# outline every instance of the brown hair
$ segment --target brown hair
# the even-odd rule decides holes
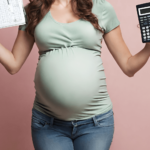
[[[27,22],[28,22],[27,26],[25,30],[27,32],[32,36],[34,36],[34,30],[36,26],[42,19],[50,9],[50,8],[52,4],[55,0],[28,0],[31,2],[24,7],[26,12]],[[100,26],[99,26],[97,17],[91,12],[93,5],[93,4],[92,0],[71,0],[71,6],[73,11],[78,17],[88,21],[91,22],[91,23],[95,28],[103,33],[105,33],[104,32]],[[77,7],[76,11],[73,6],[74,3],[76,3],[76,9]]]

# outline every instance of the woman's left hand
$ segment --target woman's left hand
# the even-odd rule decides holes
[[[150,46],[150,42],[148,42],[144,45],[146,45]],[[138,23],[137,27],[140,29],[140,25]]]

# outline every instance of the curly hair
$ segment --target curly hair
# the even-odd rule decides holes
[[[26,12],[27,21],[28,23],[26,28],[25,31],[30,34],[30,35],[34,37],[34,30],[36,26],[48,12],[49,11],[52,4],[55,0],[29,0],[30,2],[24,8]],[[92,0],[71,0],[71,6],[73,11],[78,17],[88,21],[91,22],[91,23],[94,27],[95,28],[100,31],[104,34],[104,33],[103,29],[99,26],[97,16],[91,12],[93,5],[93,4]],[[76,9],[75,11],[74,4],[75,2],[76,4]]]

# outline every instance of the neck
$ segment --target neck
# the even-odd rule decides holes
[[[54,1],[55,5],[61,5],[65,7],[66,6],[70,4],[71,0],[56,0]]]

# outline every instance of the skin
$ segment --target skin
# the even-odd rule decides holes
[[[59,2],[55,1],[54,2],[51,6],[50,11],[53,18],[57,21],[63,23],[68,23],[73,22],[79,19],[80,19],[77,15],[76,17],[72,10],[70,1],[63,2],[66,0],[61,0],[63,1],[58,3]],[[76,7],[75,3],[74,5],[74,9]]]
[[[117,27],[108,33],[104,35],[104,40],[108,48],[108,49],[119,66],[124,73],[130,77],[133,77],[135,73],[143,67],[146,63],[150,55],[150,43],[146,43],[144,48],[136,54],[133,56],[130,52],[126,44],[123,39],[121,31],[120,26]]]
[[[130,52],[128,48],[123,39],[121,31],[120,26],[117,27],[106,34],[104,34],[104,40],[108,49],[117,63],[121,69],[127,76],[132,77],[133,77],[135,73],[143,67],[146,63],[150,55],[150,43],[146,43],[144,48],[136,54],[133,56]],[[0,46],[0,63],[5,67],[8,72],[12,75],[18,72],[21,68],[25,62],[31,51],[33,47],[35,41],[34,38],[25,32],[21,30],[18,30],[18,34],[13,47],[12,51],[7,50],[1,43]],[[66,23],[72,22],[78,20],[79,18],[72,13],[71,9],[70,0],[55,0],[55,2],[53,3],[50,11],[54,19],[59,22]]]

